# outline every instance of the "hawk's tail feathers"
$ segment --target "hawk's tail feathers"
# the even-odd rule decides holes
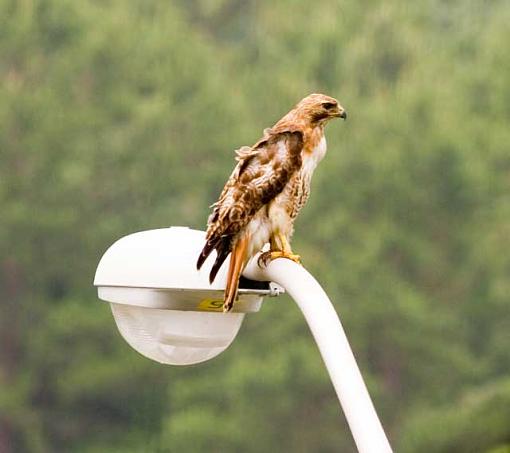
[[[224,295],[224,300],[223,311],[227,312],[231,310],[237,297],[240,276],[245,266],[246,262],[247,252],[249,237],[246,236],[239,239],[233,248],[232,251],[227,277],[226,287]]]

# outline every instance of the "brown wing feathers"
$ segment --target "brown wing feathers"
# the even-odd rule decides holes
[[[199,270],[212,251],[216,249],[217,256],[209,277],[211,284],[219,269],[236,244],[238,236],[261,207],[267,204],[282,191],[292,175],[301,165],[301,150],[303,146],[303,134],[299,131],[284,131],[276,133],[266,129],[264,138],[252,148],[244,147],[236,151],[238,164],[227,182],[217,203],[213,205],[214,209],[208,221],[207,240],[196,264]]]

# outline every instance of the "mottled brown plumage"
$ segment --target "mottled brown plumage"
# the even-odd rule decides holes
[[[305,98],[271,128],[265,130],[262,138],[252,147],[245,146],[236,151],[238,163],[226,184],[209,218],[205,245],[197,261],[199,269],[212,251],[217,250],[217,256],[210,273],[211,283],[228,255],[232,252],[227,279],[224,302],[224,311],[230,310],[237,296],[239,278],[247,262],[269,242],[271,250],[260,257],[262,262],[279,257],[299,260],[298,256],[292,254],[289,242],[293,232],[293,223],[299,212],[308,199],[313,171],[326,152],[324,128],[328,120],[335,117],[346,118],[346,112],[334,98],[320,94],[312,94]]]

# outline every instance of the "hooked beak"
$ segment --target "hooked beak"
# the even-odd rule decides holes
[[[347,114],[346,110],[341,107],[339,107],[338,113],[334,116],[336,116],[345,120],[347,119]]]

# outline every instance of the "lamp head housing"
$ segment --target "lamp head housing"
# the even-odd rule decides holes
[[[205,241],[205,233],[185,227],[172,227],[139,232],[123,237],[112,245],[102,257],[97,268],[94,283],[98,290],[98,297],[110,303],[116,324],[123,338],[138,352],[151,359],[165,364],[186,365],[206,361],[221,353],[230,345],[237,334],[246,313],[256,312],[260,309],[264,296],[277,295],[284,290],[277,285],[267,282],[257,282],[243,278],[240,283],[239,299],[234,305],[232,312],[222,313],[222,307],[228,261],[221,268],[213,284],[208,282],[208,275],[215,258],[213,253],[200,270],[196,271],[196,260]]]

